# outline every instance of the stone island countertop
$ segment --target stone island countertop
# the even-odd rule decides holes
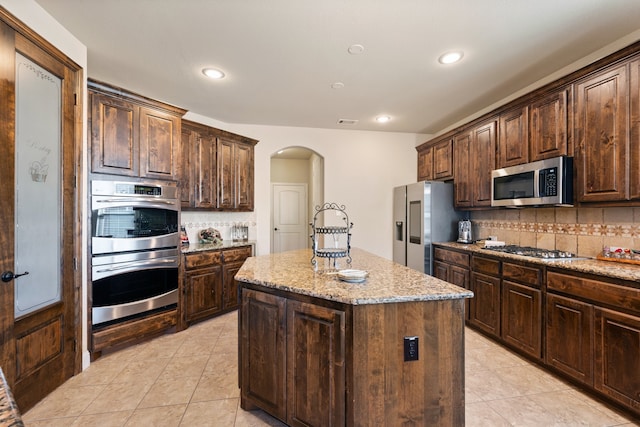
[[[474,296],[472,292],[367,252],[353,247],[351,251],[352,263],[347,266],[344,259],[338,259],[340,268],[364,270],[368,272],[368,276],[363,283],[350,283],[341,281],[333,270],[322,267],[327,260],[318,259],[319,267],[317,271],[311,263],[312,251],[307,249],[248,258],[235,277],[239,281],[255,284],[270,288],[353,305],[389,303],[470,298]]]
[[[19,411],[8,385],[1,368],[0,369],[0,426],[7,427],[23,427],[24,425]]]
[[[529,263],[543,265],[550,268],[559,268],[565,270],[597,275],[635,282],[640,288],[640,266],[608,261],[603,261],[592,258],[569,260],[547,260],[531,257],[504,253],[488,250],[474,244],[463,244],[455,242],[441,242],[434,245],[456,249],[464,250],[472,253],[497,257],[504,259],[509,259],[521,261],[525,261]]]

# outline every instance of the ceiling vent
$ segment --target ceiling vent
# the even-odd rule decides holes
[[[340,124],[350,125],[354,125],[357,124],[358,120],[352,119],[338,119],[337,123]]]

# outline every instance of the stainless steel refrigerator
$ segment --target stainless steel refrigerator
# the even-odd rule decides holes
[[[464,218],[464,214],[453,209],[453,184],[434,181],[425,181],[394,188],[393,224],[393,260],[416,270],[432,275],[433,269],[433,242],[455,241],[457,237],[457,231],[458,221]]]

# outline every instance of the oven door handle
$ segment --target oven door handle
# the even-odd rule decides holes
[[[142,261],[137,261],[106,268],[95,271],[98,273],[108,273],[123,270],[139,267],[149,268],[152,267],[163,267],[167,265],[174,266],[178,266],[176,257],[169,259],[158,260]]]
[[[174,205],[177,203],[172,200],[158,200],[139,198],[114,198],[110,199],[96,199],[95,202],[98,203],[115,203],[138,202],[144,202],[154,204],[159,204]]]

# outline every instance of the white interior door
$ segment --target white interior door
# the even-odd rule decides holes
[[[272,188],[273,222],[272,233],[272,253],[276,253],[305,248],[309,247],[309,229],[307,211],[307,184],[301,184],[273,183]]]

